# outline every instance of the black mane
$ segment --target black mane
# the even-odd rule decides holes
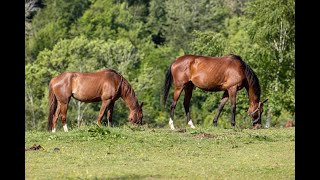
[[[230,57],[233,59],[239,60],[240,61],[242,65],[245,70],[245,74],[247,79],[248,85],[253,87],[255,92],[258,97],[258,98],[260,98],[261,90],[259,79],[257,77],[255,73],[249,65],[243,61],[241,57],[239,55],[231,54],[226,55]]]

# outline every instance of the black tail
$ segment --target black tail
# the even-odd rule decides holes
[[[57,107],[57,100],[53,92],[51,82],[49,85],[49,109],[48,122],[48,126],[47,124],[48,131],[51,131],[52,129],[53,121],[53,117]]]
[[[166,73],[165,77],[164,92],[163,100],[164,106],[165,106],[168,95],[172,81],[172,74],[171,69],[172,63],[167,70]]]

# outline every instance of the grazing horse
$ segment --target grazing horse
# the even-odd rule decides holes
[[[197,87],[205,91],[210,91],[214,92],[219,91],[225,91],[221,99],[218,111],[213,120],[213,125],[217,127],[217,121],[224,106],[228,99],[230,99],[231,107],[231,125],[235,127],[236,97],[237,91],[241,90],[243,87],[247,90],[250,104],[248,111],[248,113],[251,118],[253,128],[261,128],[261,117],[263,110],[263,105],[268,99],[260,102],[260,95],[261,91],[258,78],[252,69],[242,60],[240,56],[231,54],[221,57],[216,57],[189,55],[185,55],[177,58],[170,66],[167,71],[165,77],[163,102],[166,104],[166,100],[173,80],[174,86],[174,93],[170,116],[169,125],[171,129],[175,129],[173,123],[175,106],[183,89],[185,93],[184,100],[184,107],[187,118],[187,124],[194,129],[194,125],[190,117],[189,106],[193,89]]]
[[[292,120],[288,120],[290,121],[287,121],[284,127],[286,128],[293,127],[295,126],[295,122]]]
[[[49,107],[48,126],[48,130],[54,132],[56,131],[56,125],[59,114],[60,116],[64,130],[66,133],[68,130],[66,122],[67,112],[68,105],[71,97],[82,102],[97,102],[101,101],[102,103],[96,124],[100,125],[105,111],[107,109],[108,126],[111,127],[113,109],[115,101],[121,97],[130,111],[128,119],[131,123],[142,124],[143,115],[142,110],[143,102],[139,105],[133,89],[127,80],[121,75],[114,70],[110,69],[104,69],[97,72],[88,73],[74,72],[67,72],[60,74],[53,78],[51,80],[49,84]]]

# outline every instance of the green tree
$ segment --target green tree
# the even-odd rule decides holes
[[[140,42],[138,41],[144,37],[144,35],[140,33],[144,32],[143,24],[146,7],[140,4],[135,4],[135,3],[130,6],[126,1],[115,2],[110,0],[96,0],[90,7],[77,21],[72,27],[70,32],[73,36],[84,35],[89,38],[98,38],[104,40],[110,39],[115,40],[123,38],[128,39],[136,46]]]
[[[28,57],[28,61],[34,61],[37,57],[40,51],[44,50],[45,48],[50,49],[57,43],[60,39],[68,37],[68,33],[71,25],[75,20],[81,16],[83,12],[88,8],[90,4],[90,0],[72,0],[68,1],[60,0],[45,0],[44,5],[32,19],[32,27],[31,34],[34,36],[31,38],[26,38],[26,56]]]
[[[168,41],[168,43],[172,43],[173,47],[180,48],[186,53],[190,53],[189,49],[190,47],[189,43],[192,42],[193,39],[191,35],[192,31],[197,30],[203,31],[209,29],[218,32],[224,28],[224,19],[229,15],[227,9],[223,5],[222,1],[214,1],[202,0],[198,1],[192,0],[179,0],[175,1],[165,1],[166,13],[166,22],[164,25],[164,35]]]
[[[264,63],[260,63],[261,79],[266,82],[265,85],[265,91],[270,99],[269,105],[270,113],[272,112],[278,117],[284,109],[288,111],[293,115],[295,110],[294,94],[295,80],[295,55],[295,0],[275,0],[267,1],[257,0],[249,3],[246,12],[246,16],[248,19],[252,19],[252,23],[248,27],[248,33],[252,40],[259,48],[256,49],[257,59],[264,59]]]
[[[139,100],[143,101],[145,105],[143,110],[144,114],[144,121],[149,124],[158,126],[162,126],[167,125],[168,117],[164,112],[168,110],[168,106],[164,109],[161,99],[163,91],[164,73],[169,66],[167,65],[171,62],[179,55],[172,46],[165,46],[154,47],[152,41],[150,41],[140,50],[145,53],[141,60],[140,72],[139,70],[137,81],[134,82]]]
[[[272,120],[272,125],[280,124],[281,119],[294,116],[294,87],[295,21],[295,0],[272,0],[268,1],[258,0],[178,0],[174,1],[148,0],[73,0],[69,1],[59,0],[44,0],[44,5],[35,9],[29,8],[25,15],[26,19],[25,56],[26,65],[25,69],[26,75],[25,85],[26,89],[25,99],[26,105],[26,129],[42,129],[46,126],[47,110],[47,90],[48,83],[53,76],[66,71],[94,71],[104,68],[112,68],[123,74],[134,88],[139,100],[144,102],[144,120],[149,124],[162,127],[168,124],[170,102],[170,97],[165,109],[162,105],[161,98],[165,72],[173,60],[179,56],[186,54],[193,54],[213,56],[219,56],[231,53],[240,55],[252,68],[259,78],[262,90],[262,99],[269,98],[265,106],[265,116]],[[210,125],[219,103],[222,93],[206,93],[196,88],[191,99],[191,112],[193,120],[199,124]],[[70,104],[69,121],[70,128],[94,122],[100,107],[99,103],[87,105],[72,100]],[[239,125],[246,125],[250,122],[247,114],[248,98],[244,89],[237,94],[237,117]],[[115,120],[120,124],[127,122],[125,104],[121,101],[115,104]],[[178,124],[185,125],[185,115],[183,107],[183,101],[178,101],[175,116]],[[223,119],[229,119],[230,112],[228,103],[221,115],[220,125],[225,127],[231,124]]]

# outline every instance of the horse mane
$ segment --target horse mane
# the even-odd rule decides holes
[[[242,60],[242,58],[238,55],[232,54],[228,54],[227,56],[233,59],[239,60],[241,63],[241,64],[245,71],[245,75],[247,80],[248,85],[252,87],[253,87],[255,93],[260,99],[261,89],[259,79],[258,80],[257,76],[250,66]],[[260,100],[259,98],[258,100]]]
[[[139,107],[139,106],[134,90],[127,80],[126,79],[122,77],[123,81],[122,82],[121,89],[121,93],[124,99],[125,97],[126,99],[131,97],[130,102],[128,101],[127,100],[128,104],[126,104],[130,107]],[[121,76],[123,75],[118,74]]]
[[[137,99],[134,91],[132,87],[128,81],[119,73],[113,69],[109,68],[105,68],[99,71],[111,72],[116,74],[120,76],[121,77],[121,81],[120,83],[117,91],[119,91],[121,87],[121,95],[125,98],[130,97]],[[139,106],[138,102],[137,100],[133,101],[131,100],[128,105],[130,107],[135,107]]]
[[[100,72],[102,71],[106,71],[107,73],[107,71],[115,73],[120,75],[118,72],[113,69],[109,68],[103,68],[105,69],[101,69]]]

